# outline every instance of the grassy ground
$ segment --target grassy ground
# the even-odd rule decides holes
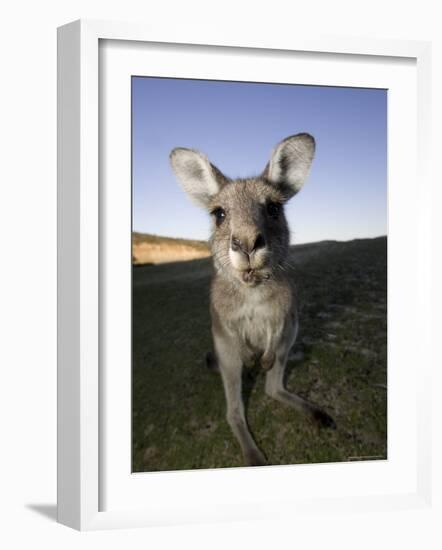
[[[386,237],[342,243],[328,242],[297,246],[293,248],[294,276],[300,295],[300,332],[287,367],[287,387],[326,409],[337,422],[337,430],[319,429],[300,414],[268,398],[263,391],[264,374],[256,370],[245,371],[244,390],[248,403],[248,419],[258,444],[266,454],[269,464],[288,464],[355,460],[367,458],[387,458],[387,396]],[[240,450],[225,420],[225,402],[219,374],[207,370],[204,363],[205,352],[211,349],[209,303],[210,260],[205,259],[181,263],[133,267],[133,471],[171,470],[243,466]]]

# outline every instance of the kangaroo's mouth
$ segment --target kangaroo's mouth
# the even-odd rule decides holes
[[[248,285],[253,286],[258,284],[269,279],[270,277],[270,273],[250,268],[243,271],[241,277],[243,282]]]

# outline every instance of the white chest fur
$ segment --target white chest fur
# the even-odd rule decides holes
[[[276,343],[280,339],[283,329],[285,316],[283,312],[272,300],[266,298],[259,292],[250,292],[242,304],[237,307],[232,315],[231,320],[235,331],[243,343],[262,351],[269,349],[274,348]]]

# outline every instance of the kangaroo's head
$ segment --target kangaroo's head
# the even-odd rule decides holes
[[[283,266],[288,253],[289,239],[289,231],[284,211],[284,204],[300,190],[307,176],[314,156],[315,144],[313,137],[304,133],[288,137],[276,146],[266,167],[260,176],[246,179],[231,179],[222,174],[220,170],[210,163],[206,156],[195,150],[182,148],[174,148],[170,156],[172,167],[180,183],[195,203],[204,208],[211,214],[213,225],[211,244],[215,267],[222,275],[246,285],[253,286],[271,279]]]

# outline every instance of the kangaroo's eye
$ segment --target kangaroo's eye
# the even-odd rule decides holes
[[[268,215],[273,218],[277,218],[280,214],[282,209],[282,205],[278,203],[274,202],[269,202],[266,207]]]
[[[216,225],[218,226],[223,222],[226,216],[225,210],[219,207],[217,208],[216,208],[210,213],[215,217]]]

